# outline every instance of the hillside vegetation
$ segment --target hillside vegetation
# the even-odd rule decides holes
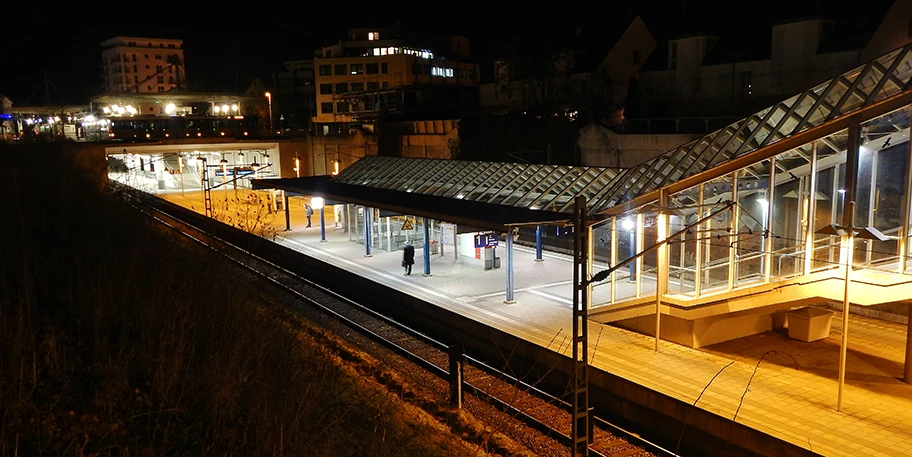
[[[351,372],[300,330],[300,326],[269,312],[258,291],[245,287],[236,268],[201,250],[193,253],[188,245],[153,225],[92,181],[68,159],[72,152],[47,145],[1,148],[0,184],[4,201],[0,230],[0,456],[150,456],[173,455],[212,456],[437,456],[486,455],[478,445],[469,444]]]

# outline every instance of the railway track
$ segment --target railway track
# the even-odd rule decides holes
[[[462,348],[449,346],[427,334],[404,325],[391,318],[347,298],[281,266],[276,262],[219,238],[193,223],[192,217],[174,210],[172,205],[156,198],[129,191],[123,193],[128,203],[151,218],[181,235],[218,253],[253,275],[264,280],[293,297],[295,302],[317,309],[367,339],[405,359],[418,370],[450,383],[452,402],[464,397],[451,392],[458,384],[465,394],[484,402],[547,438],[570,448],[570,404],[498,369],[462,353]],[[598,417],[593,417],[589,456],[605,456],[637,457],[642,456],[671,456],[676,454],[635,434]],[[453,382],[456,371],[462,372],[462,382]]]

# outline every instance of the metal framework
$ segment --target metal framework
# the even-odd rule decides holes
[[[339,183],[459,199],[538,210],[546,210],[568,214],[572,213],[575,197],[582,196],[591,199],[599,197],[613,179],[619,175],[621,170],[612,168],[460,161],[443,159],[415,159],[372,156],[364,158],[342,171],[333,181]]]
[[[596,211],[606,209],[719,165],[870,105],[908,89],[912,78],[912,45],[907,45],[859,67],[739,121],[625,171],[614,179],[606,196],[592,206],[601,205]]]

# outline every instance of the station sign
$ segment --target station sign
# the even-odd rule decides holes
[[[475,239],[475,248],[482,248],[497,247],[498,243],[498,235],[493,232],[482,232],[475,234],[474,241]]]
[[[228,169],[224,171],[220,168],[215,170],[215,176],[245,176],[254,174],[255,170],[251,167],[244,167],[242,168]]]

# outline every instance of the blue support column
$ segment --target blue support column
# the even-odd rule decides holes
[[[364,231],[365,257],[372,257],[371,250],[371,236],[372,214],[372,209],[367,206],[363,207],[364,215],[363,219],[364,225]]]
[[[325,217],[325,206],[321,206],[320,211],[320,218],[321,242],[326,242]]]
[[[431,276],[430,263],[430,233],[429,220],[425,217],[423,220],[423,247],[424,271],[423,276],[427,277]]]
[[[535,262],[543,262],[542,234],[542,228],[539,224],[536,228],[536,255]]]
[[[506,238],[506,294],[506,299],[503,303],[510,304],[515,303],[514,296],[514,286],[513,263],[513,236],[512,231],[508,231]]]
[[[291,231],[290,220],[289,199],[287,194],[283,192],[284,200],[284,204],[285,220],[286,226],[285,231]]]

